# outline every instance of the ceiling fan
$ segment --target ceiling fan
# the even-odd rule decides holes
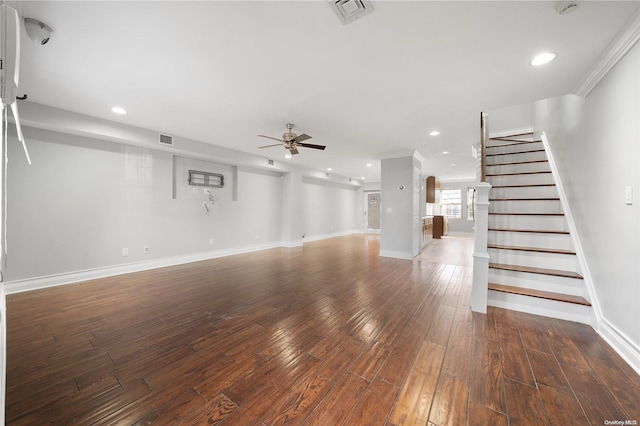
[[[291,123],[287,123],[286,126],[288,131],[283,134],[281,139],[263,135],[259,135],[257,136],[279,141],[279,144],[268,145],[259,147],[260,148],[265,148],[277,146],[283,146],[290,151],[292,155],[299,154],[297,147],[313,148],[314,149],[324,150],[327,146],[305,143],[301,142],[311,138],[312,137],[306,134],[297,135],[291,131],[295,125]]]

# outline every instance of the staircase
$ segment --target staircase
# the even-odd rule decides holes
[[[494,306],[585,323],[590,323],[591,303],[586,299],[587,293],[572,240],[543,144],[530,133],[488,139],[486,151],[486,180],[491,184],[487,246],[490,259],[489,264],[488,304]]]

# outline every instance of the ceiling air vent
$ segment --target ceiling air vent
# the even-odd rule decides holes
[[[159,133],[158,136],[158,142],[160,145],[173,146],[174,144],[173,136]]]
[[[372,12],[373,8],[370,1],[366,0],[329,0],[329,5],[344,25],[345,24],[349,23],[359,18]]]
[[[273,166],[275,164],[273,159],[267,159],[267,164],[271,166]]]

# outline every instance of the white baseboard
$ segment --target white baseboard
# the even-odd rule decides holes
[[[303,240],[286,241],[218,250],[152,260],[143,262],[139,262],[72,272],[5,282],[4,286],[6,294],[11,294],[68,284],[91,280],[171,266],[223,257],[281,247],[290,248],[301,247],[303,243],[353,234],[359,231],[347,231],[308,237]]]
[[[414,256],[411,252],[407,252],[390,250],[385,250],[381,249],[380,252],[379,256],[400,259],[409,260],[413,260]]]
[[[606,319],[602,318],[597,329],[596,330],[600,335],[639,375],[640,373],[640,346],[636,344],[627,336],[608,321]]]
[[[330,233],[307,236],[306,235],[302,241],[303,243],[322,240],[327,239],[344,236],[350,235],[362,232],[358,230],[349,230],[347,231],[338,232]]]
[[[127,264],[59,274],[13,281],[8,281],[4,283],[6,294],[11,294],[57,286],[113,276],[159,268],[178,265],[228,256],[258,251],[286,246],[279,242],[275,243],[263,244],[198,253]]]
[[[448,232],[446,236],[451,237],[457,237],[474,238],[474,232]]]

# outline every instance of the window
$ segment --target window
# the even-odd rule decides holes
[[[475,188],[468,188],[467,191],[467,220],[475,220]]]
[[[443,216],[454,219],[461,219],[462,217],[461,189],[442,189],[441,194],[441,211]]]

